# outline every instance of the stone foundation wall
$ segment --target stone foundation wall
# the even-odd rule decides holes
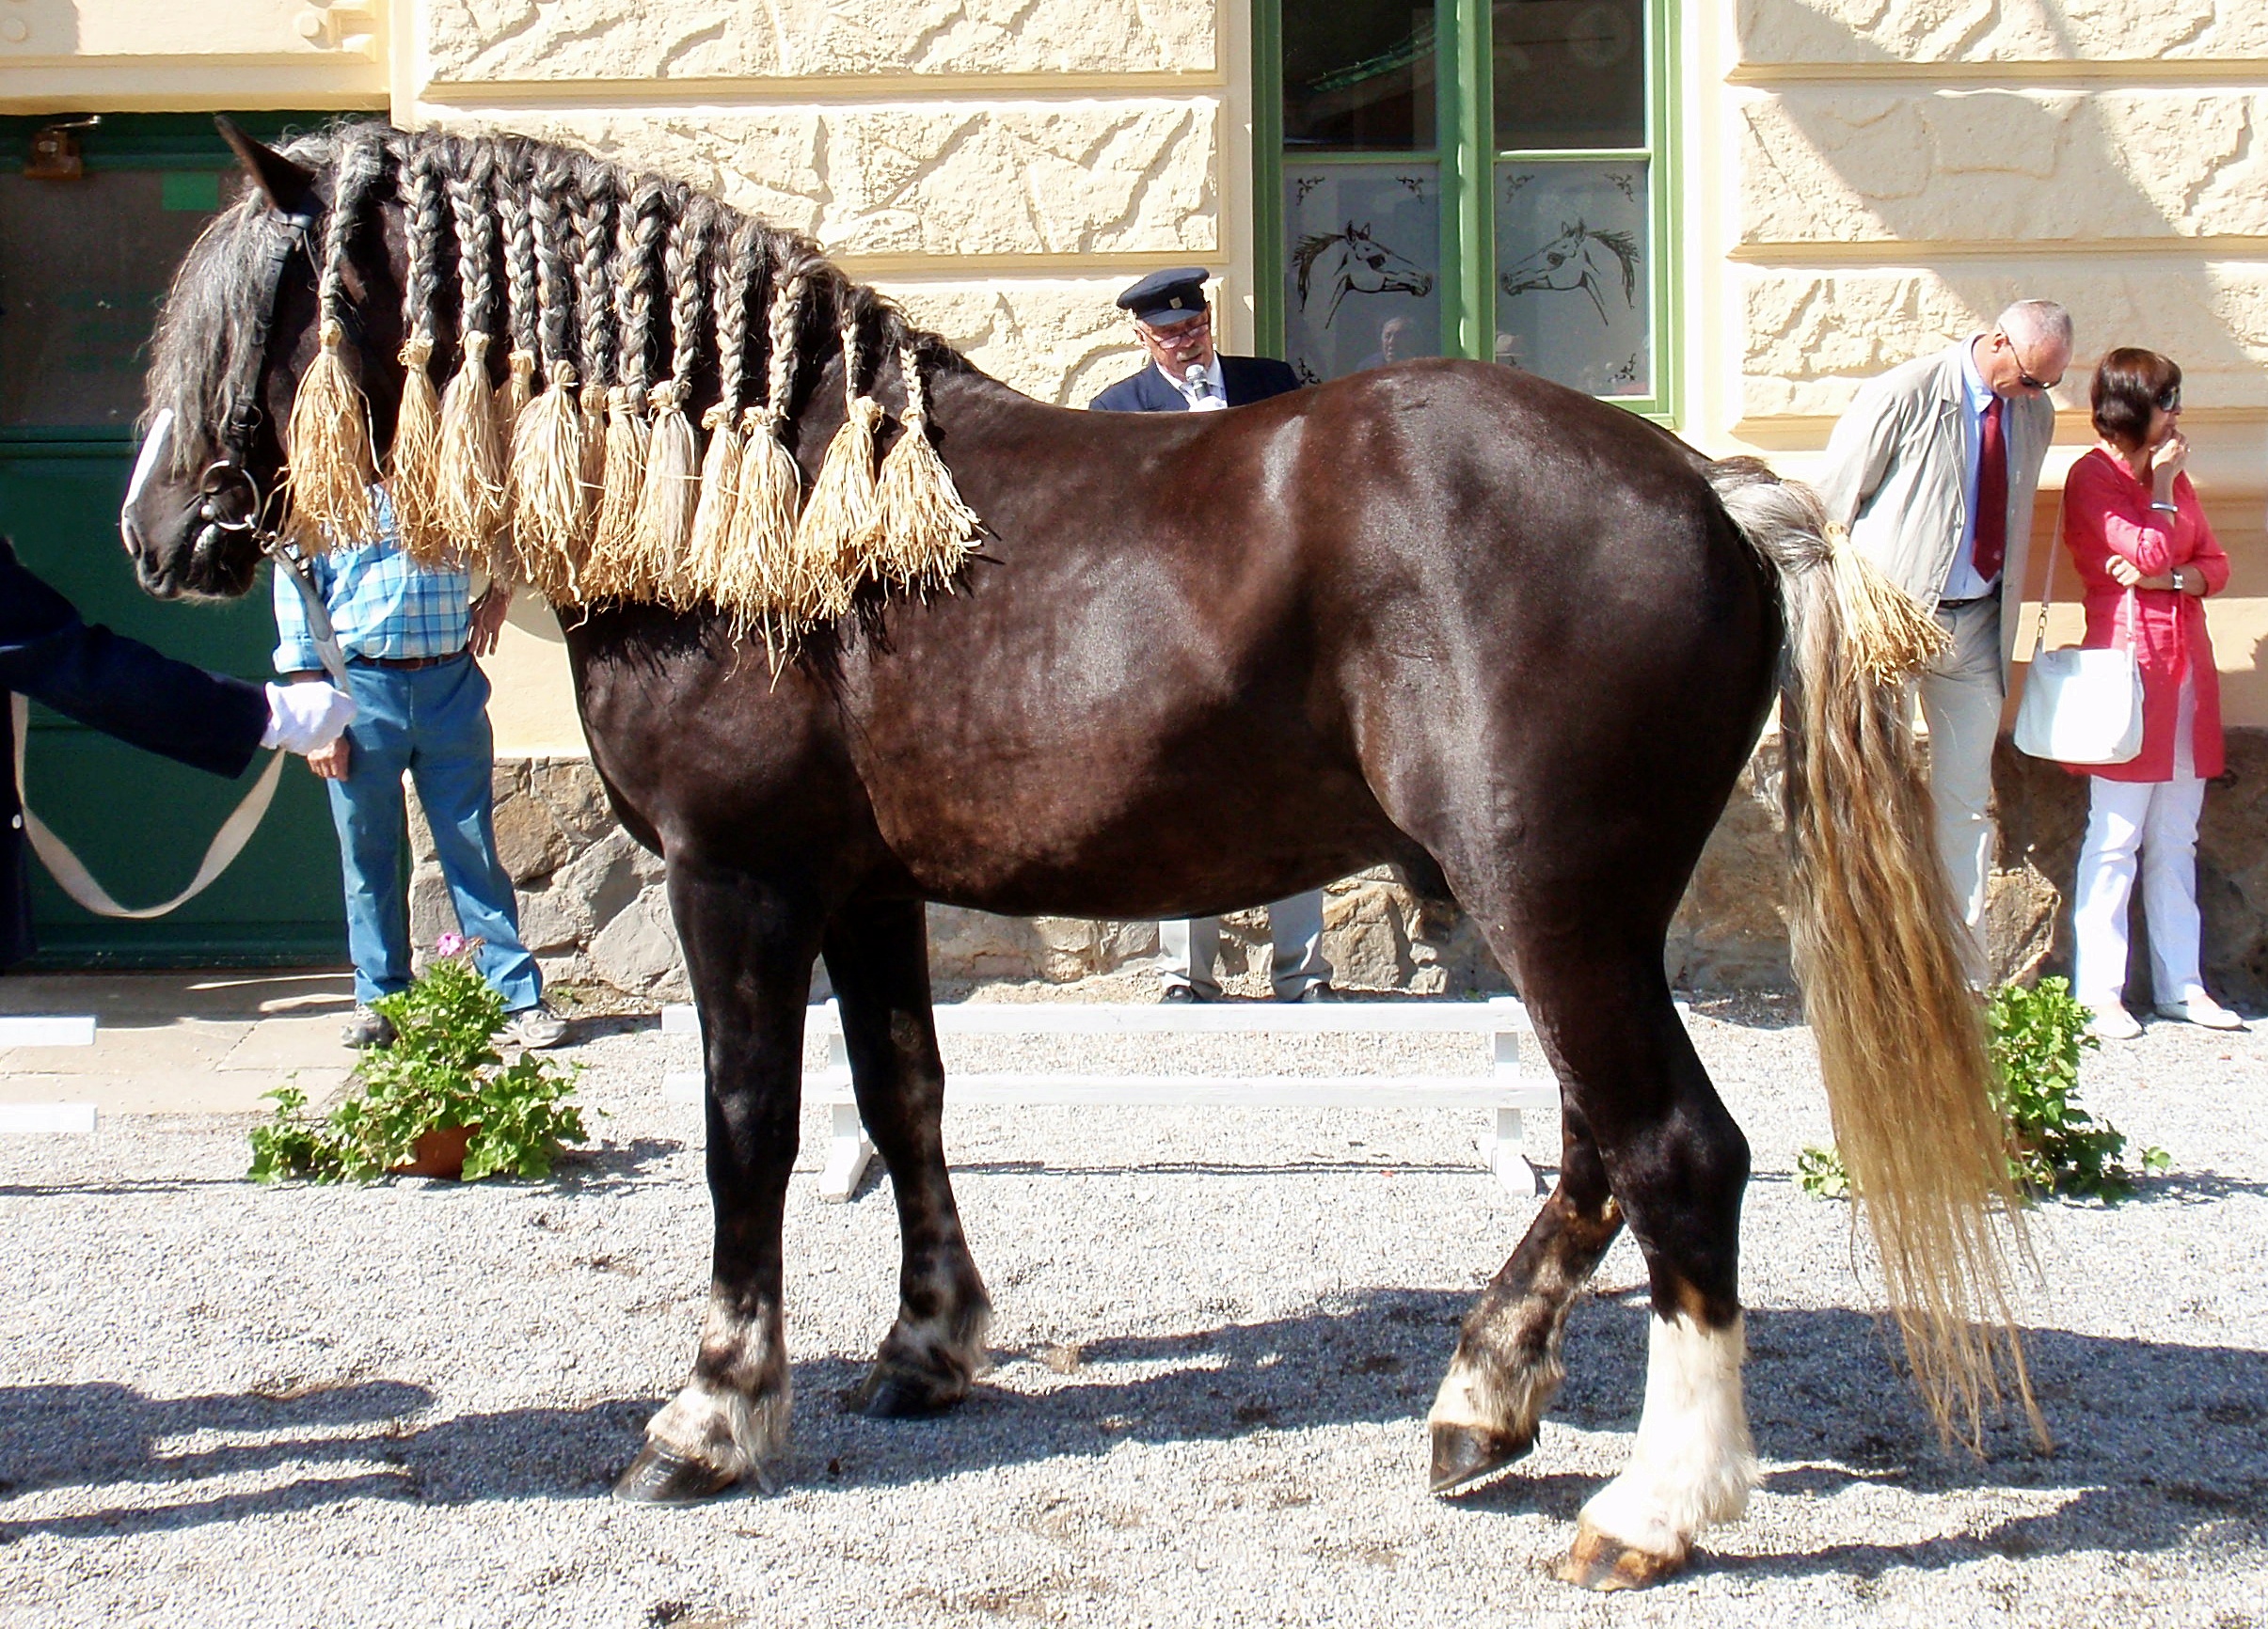
[[[536,759],[500,763],[495,773],[498,849],[518,890],[523,934],[552,983],[605,986],[640,1000],[684,1000],[688,990],[658,859],[638,846],[612,819],[595,774],[583,760]],[[1670,930],[1666,962],[1673,985],[1697,991],[1788,988],[1792,984],[1784,917],[1787,874],[1777,806],[1778,744],[1768,741],[1742,777]],[[1994,767],[2004,841],[1990,896],[1990,950],[2004,975],[2069,973],[2068,888],[2086,818],[2086,783],[2054,767],[2023,757],[2004,741]],[[2206,979],[2225,1001],[2268,1005],[2268,731],[2230,730],[2228,771],[2208,792],[2197,856]],[[1417,899],[1384,866],[1332,884],[1326,893],[1324,948],[1339,985],[1351,989],[1456,995],[1498,992],[1509,987],[1472,924],[1451,906]],[[1155,925],[1058,917],[1009,918],[944,907],[930,908],[932,963],[942,994],[994,980],[1069,982],[1144,967],[1158,951]],[[1264,908],[1225,919],[1221,972],[1231,987],[1264,992],[1270,950]],[[422,822],[415,822],[411,925],[420,944],[455,925]],[[2138,917],[2130,1000],[2148,1001],[2147,961]]]

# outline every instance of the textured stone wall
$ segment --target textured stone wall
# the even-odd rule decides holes
[[[1236,264],[1224,226],[1224,198],[1243,161],[1224,147],[1239,88],[1225,74],[1222,0],[787,0],[722,9],[703,0],[404,0],[395,13],[414,72],[394,89],[397,119],[466,130],[515,129],[677,177],[817,241],[853,273],[890,293],[992,374],[1047,402],[1080,403],[1132,368],[1135,351],[1113,296],[1132,277],[1167,263],[1204,261],[1235,284],[1231,306],[1249,294],[1249,257]]]
[[[498,850],[518,889],[523,936],[554,983],[608,987],[638,1001],[685,1000],[688,992],[658,862],[615,825],[595,773],[580,760],[521,760],[496,769]],[[1778,804],[1779,751],[1773,739],[1751,762],[1709,843],[1669,935],[1665,968],[1676,988],[1705,992],[1793,988],[1786,927],[1787,871]],[[2004,740],[1994,769],[2003,845],[1990,895],[1989,938],[1995,965],[2006,977],[2069,972],[2069,885],[2086,817],[2086,783],[2078,777],[2019,754]],[[2207,980],[2224,1000],[2268,1006],[2268,731],[2230,731],[2228,767],[2208,794],[2197,862]],[[1451,906],[1417,899],[1385,867],[1334,883],[1326,892],[1324,949],[1338,984],[1348,989],[1468,996],[1509,988],[1475,927]],[[1071,982],[1146,968],[1158,951],[1155,925],[1047,917],[1024,919],[931,906],[931,964],[941,995],[957,996],[988,980]],[[1232,989],[1264,994],[1270,952],[1264,909],[1226,918],[1221,968]],[[412,929],[421,945],[456,925],[421,821],[413,831]],[[2147,1005],[2149,975],[2138,907],[2130,998]]]

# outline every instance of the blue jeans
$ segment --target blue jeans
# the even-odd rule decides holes
[[[485,709],[491,687],[468,655],[434,666],[405,672],[349,662],[349,686],[361,711],[346,734],[351,742],[347,779],[326,783],[340,843],[349,938],[358,1003],[400,991],[410,983],[411,958],[406,894],[402,879],[407,824],[403,774],[413,777],[462,931],[483,941],[478,965],[513,1012],[532,1006],[541,999],[541,976],[533,958],[520,942],[513,884],[496,856],[492,819],[493,739]]]

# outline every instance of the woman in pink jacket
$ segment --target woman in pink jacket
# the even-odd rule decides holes
[[[2078,863],[2073,912],[2076,995],[2095,1012],[2094,1033],[2108,1039],[2133,1039],[2142,1031],[2122,1003],[2129,957],[2128,910],[2139,850],[2157,1014],[2222,1030],[2242,1028],[2242,1020],[2212,998],[2200,981],[2195,849],[2205,783],[2224,768],[2217,677],[2201,601],[2225,587],[2230,568],[2184,472],[2188,444],[2179,431],[2181,371],[2169,359],[2143,348],[2120,348],[2104,356],[2093,378],[2090,404],[2100,444],[2073,466],[2064,489],[2065,533],[2084,584],[2087,647],[2133,649],[2144,686],[2144,735],[2139,755],[2124,765],[2089,767],[2090,813]]]

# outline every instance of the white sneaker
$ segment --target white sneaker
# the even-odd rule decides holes
[[[2237,1031],[2244,1028],[2244,1021],[2240,1016],[2222,1005],[2209,995],[2199,991],[2180,1002],[2158,1004],[2155,1010],[2160,1017],[2180,1021],[2191,1022],[2209,1029],[2224,1031]]]
[[[2143,1027],[2118,1001],[2106,1001],[2097,1006],[2087,1027],[2088,1034],[2101,1040],[2129,1041],[2139,1038],[2144,1034]]]
[[[528,1049],[546,1050],[560,1044],[566,1033],[566,1023],[547,1004],[540,1003],[509,1014],[505,1033],[507,1038]]]

